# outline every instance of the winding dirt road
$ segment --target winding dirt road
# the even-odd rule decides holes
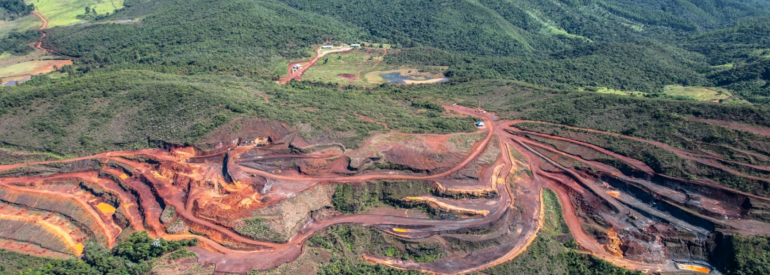
[[[43,23],[41,27],[40,26],[38,30],[43,30],[47,27],[48,23],[47,19],[41,14],[40,13],[36,11],[32,11],[32,13],[36,15],[42,22]],[[46,33],[42,31],[42,34],[38,42],[35,47],[37,48],[48,52],[48,50],[42,47],[42,41],[46,35]]]

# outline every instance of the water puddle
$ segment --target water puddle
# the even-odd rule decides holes
[[[438,83],[448,81],[448,78],[444,77],[438,78],[433,78],[422,76],[405,76],[398,72],[389,73],[381,74],[380,75],[383,79],[389,83],[396,84],[413,84],[434,83]]]

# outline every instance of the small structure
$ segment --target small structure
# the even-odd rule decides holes
[[[350,44],[351,47],[356,48],[362,47],[361,46],[361,44]]]
[[[301,65],[299,64],[295,64],[292,68],[292,73],[294,73],[295,72],[301,68]]]
[[[334,47],[331,45],[324,45],[320,48],[323,49],[331,49]]]
[[[485,123],[480,121],[481,122],[476,122],[476,126],[479,127],[484,127],[485,125]]]

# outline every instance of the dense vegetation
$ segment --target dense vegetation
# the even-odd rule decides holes
[[[344,89],[333,86],[292,83],[287,86],[276,86],[269,83],[256,83],[233,77],[190,76],[182,77],[145,71],[97,72],[73,79],[51,80],[41,77],[19,88],[4,90],[0,95],[0,117],[6,118],[0,124],[7,130],[0,133],[0,141],[23,150],[48,151],[63,155],[84,154],[117,149],[129,149],[146,144],[148,140],[207,146],[198,142],[200,138],[237,117],[257,117],[277,120],[293,125],[304,125],[299,133],[308,140],[345,133],[334,140],[352,148],[357,147],[364,138],[386,129],[381,124],[361,120],[355,113],[376,119],[393,129],[408,133],[446,133],[475,130],[472,118],[457,119],[430,112],[413,115],[417,111],[397,89],[372,91],[354,88]],[[262,92],[272,99],[269,103],[259,96]]]
[[[92,242],[87,243],[81,259],[56,260],[40,268],[26,271],[21,274],[35,275],[39,274],[76,275],[86,274],[90,275],[103,274],[145,274],[150,271],[153,260],[167,253],[181,251],[188,246],[193,246],[197,244],[197,239],[177,241],[170,241],[150,238],[146,231],[134,233],[109,251],[99,244]]]
[[[16,275],[26,270],[32,269],[36,269],[46,265],[51,262],[56,260],[51,259],[22,254],[10,251],[0,250],[0,274],[7,275]]]
[[[306,46],[330,40],[387,42],[405,50],[388,55],[387,62],[394,65],[407,64],[450,66],[446,74],[456,81],[497,78],[518,80],[543,86],[559,88],[602,87],[649,92],[660,91],[665,84],[696,85],[717,85],[745,89],[747,99],[760,103],[767,94],[767,85],[728,80],[718,65],[731,63],[733,78],[743,79],[750,77],[760,61],[767,60],[765,32],[770,14],[767,3],[735,1],[565,1],[539,0],[512,2],[498,0],[470,1],[309,1],[305,0],[259,1],[197,1],[182,9],[178,0],[128,1],[125,9],[105,19],[143,18],[141,24],[89,24],[53,30],[44,42],[46,47],[77,58],[89,68],[108,66],[185,74],[222,73],[274,79],[285,72],[281,65],[284,58],[295,59],[309,57]]]
[[[726,258],[716,260],[725,263],[724,269],[726,275],[770,274],[770,237],[766,236],[744,236],[739,235],[735,236],[726,236],[726,250],[718,253]]]
[[[429,194],[433,191],[431,184],[426,181],[373,181],[354,185],[350,184],[344,184],[338,185],[332,199],[335,209],[345,213],[357,213],[365,210],[371,207],[381,206],[383,204],[394,206],[410,206],[404,204],[399,200],[409,196],[417,196]],[[438,214],[430,212],[429,214]]]
[[[28,31],[23,33],[17,32],[11,32],[8,36],[4,38],[0,38],[0,53],[7,52],[13,55],[23,55],[30,52],[34,49],[28,45],[36,41],[37,41],[40,36],[40,31]]]
[[[13,20],[20,17],[30,14],[34,9],[34,4],[27,4],[22,0],[0,0],[0,20]]]
[[[126,5],[127,9],[110,17],[118,19],[144,16],[140,24],[96,24],[53,30],[45,40],[45,45],[62,54],[79,58],[80,62],[88,64],[92,67],[119,65],[123,68],[148,69],[165,72],[194,74],[199,73],[230,73],[242,76],[258,75],[267,78],[273,78],[286,69],[276,67],[284,64],[282,58],[305,58],[310,56],[305,47],[328,40],[346,37],[355,32],[339,22],[313,14],[297,11],[270,1],[204,1],[161,0],[157,1],[137,1]]]

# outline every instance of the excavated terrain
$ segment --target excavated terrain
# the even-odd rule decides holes
[[[371,251],[362,255],[363,260],[398,268],[445,274],[476,272],[510,260],[528,248],[543,225],[542,189],[554,189],[563,207],[564,218],[581,250],[625,268],[649,271],[712,270],[711,262],[719,246],[714,240],[718,234],[770,234],[770,200],[757,194],[735,190],[710,180],[679,178],[659,173],[642,161],[614,152],[587,138],[571,138],[517,128],[523,121],[500,121],[493,115],[458,106],[444,106],[447,110],[481,119],[488,125],[475,134],[435,135],[384,134],[371,137],[360,149],[349,150],[338,144],[309,144],[284,124],[243,119],[235,132],[230,125],[203,140],[210,150],[168,144],[162,149],[113,152],[63,161],[42,161],[0,166],[0,248],[49,257],[79,256],[86,241],[94,240],[111,247],[130,232],[145,229],[154,237],[169,239],[199,238],[198,263],[208,267],[212,263],[217,272],[241,273],[270,269],[299,258],[308,239],[334,225],[356,225],[378,232],[382,239],[404,249],[428,249],[441,252],[437,260],[421,262],[388,257]],[[754,171],[770,171],[770,167],[707,156],[640,139],[579,128],[583,132],[631,140],[732,175],[767,184],[767,178],[746,174],[732,167],[750,168]],[[344,185],[352,185],[355,196],[374,192],[378,199],[400,208],[380,207],[358,212],[360,204],[348,209],[335,209],[335,193]]]

